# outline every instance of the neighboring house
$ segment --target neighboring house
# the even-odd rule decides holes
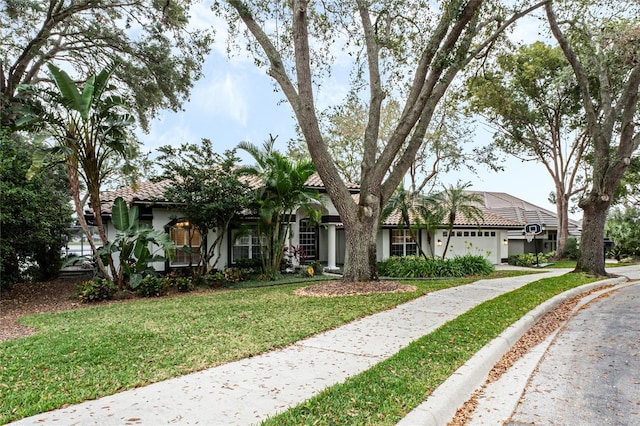
[[[481,223],[470,222],[464,217],[456,219],[447,252],[447,258],[468,254],[481,255],[495,264],[505,262],[508,255],[520,250],[524,238],[522,231],[526,222],[540,218],[525,215],[517,216],[518,212],[530,211],[529,207],[534,206],[507,194],[495,193],[479,193],[485,196],[484,214]],[[112,239],[116,234],[110,219],[113,201],[120,196],[129,204],[139,206],[140,222],[151,225],[156,229],[165,229],[177,246],[191,246],[192,260],[196,264],[200,252],[205,250],[207,242],[215,238],[215,231],[204,237],[190,228],[188,221],[181,213],[181,204],[164,199],[163,194],[172,183],[168,179],[158,182],[142,182],[135,188],[128,187],[102,194],[102,214],[108,238]],[[321,224],[310,223],[307,217],[299,211],[291,214],[291,235],[289,241],[291,248],[304,251],[307,261],[319,261],[329,270],[334,270],[344,263],[345,253],[345,239],[344,230],[339,214],[331,202],[318,175],[314,174],[306,181],[308,186],[319,191],[324,200]],[[400,223],[400,215],[391,215],[380,227],[377,237],[377,259],[382,260],[394,255],[406,255],[417,254],[417,247],[409,233]],[[260,252],[259,238],[257,234],[242,232],[238,229],[229,229],[221,249],[219,265],[212,265],[219,269],[232,265],[241,259],[256,258]],[[159,271],[188,266],[190,256],[179,250],[171,263],[157,263],[152,266]],[[434,251],[436,256],[441,256],[449,233],[443,225],[433,236]],[[426,231],[418,231],[418,237],[425,253],[430,253]],[[497,205],[495,201],[501,198],[520,201],[518,207]],[[250,227],[256,220],[250,216],[244,216],[242,222]],[[354,197],[358,196],[358,186],[354,184],[348,186]],[[547,227],[556,223],[545,216]],[[549,241],[551,229],[547,228],[545,242]],[[504,209],[504,214],[500,214],[497,209]],[[88,211],[87,217],[92,218],[92,212]],[[551,214],[543,209],[534,210]]]
[[[482,209],[508,219],[526,224],[537,223],[543,226],[543,232],[530,242],[528,242],[522,228],[508,231],[509,247],[508,255],[541,252],[548,253],[557,249],[558,218],[556,213],[540,207],[506,193],[498,192],[492,192],[472,191],[480,196],[483,200]],[[569,237],[579,239],[581,234],[581,222],[569,218]]]

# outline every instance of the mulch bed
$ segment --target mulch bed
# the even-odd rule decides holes
[[[330,281],[307,287],[297,289],[294,293],[301,296],[332,297],[378,293],[387,293],[410,292],[416,291],[417,287],[410,285],[406,285],[390,281],[378,281],[360,282],[346,283],[339,281]]]

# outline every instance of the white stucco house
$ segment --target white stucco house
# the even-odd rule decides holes
[[[507,194],[483,192],[485,203],[482,207],[483,219],[478,223],[462,218],[456,219],[447,252],[447,258],[468,254],[481,255],[496,265],[505,261],[510,254],[527,251],[522,229],[529,220],[545,220],[547,226],[543,244],[553,242],[552,219],[545,214],[552,214]],[[325,201],[322,210],[321,224],[311,224],[306,216],[300,211],[291,214],[291,231],[289,241],[291,246],[303,249],[308,261],[317,261],[330,270],[338,269],[345,261],[345,244],[344,229],[338,213],[332,204],[318,175],[314,174],[306,182],[307,186],[318,190]],[[189,244],[186,231],[189,225],[178,204],[166,199],[163,194],[172,181],[165,180],[158,182],[142,182],[135,188],[128,187],[102,194],[102,216],[105,221],[108,239],[116,235],[110,219],[112,203],[117,197],[121,197],[130,205],[138,205],[141,223],[151,224],[155,229],[164,229],[179,248]],[[394,255],[400,256],[416,254],[417,247],[409,232],[402,227],[399,215],[392,215],[380,226],[377,236],[377,257],[379,261]],[[220,269],[233,265],[240,259],[253,258],[259,255],[259,240],[256,234],[237,237],[238,229],[230,229],[224,237],[218,264],[211,266]],[[171,262],[153,264],[155,270],[162,271],[188,266],[188,256],[179,250]],[[447,226],[443,224],[442,229],[438,229],[432,242],[436,256],[441,256],[448,236]],[[211,231],[209,235],[193,238],[191,242],[192,251],[196,254],[206,249],[207,242],[216,238],[215,231]],[[424,250],[428,253],[430,249],[426,232],[419,231],[418,238]],[[354,197],[358,197],[358,186],[354,184],[348,186]],[[247,215],[242,219],[249,227],[256,220]],[[538,211],[541,216],[532,216],[532,211]],[[88,219],[92,218],[92,212],[87,212]]]

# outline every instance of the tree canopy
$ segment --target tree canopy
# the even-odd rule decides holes
[[[174,182],[165,192],[165,198],[184,204],[181,208],[185,219],[205,237],[211,230],[215,230],[215,238],[211,241],[207,241],[207,250],[201,254],[201,267],[204,274],[208,273],[210,264],[216,264],[221,254],[221,245],[229,227],[250,201],[250,189],[247,184],[240,180],[239,160],[235,150],[228,150],[222,154],[216,153],[212,141],[204,138],[200,144],[183,144],[179,147],[167,146],[159,148],[160,156],[156,159],[162,170],[162,176]]]
[[[81,0],[77,1],[53,0],[46,1],[0,0],[0,105],[2,124],[10,123],[15,117],[5,113],[14,101],[20,84],[42,85],[51,82],[44,69],[45,63],[54,62],[78,79],[94,72],[117,60],[122,63],[114,78],[123,94],[127,95],[137,114],[139,123],[146,128],[150,119],[161,109],[178,110],[188,96],[194,81],[201,77],[203,61],[209,50],[213,30],[198,30],[189,26],[189,10],[194,2],[190,0],[142,1]]]
[[[25,279],[47,280],[56,277],[61,265],[60,254],[68,239],[72,222],[70,196],[64,168],[60,165],[47,169],[32,179],[26,179],[33,153],[40,146],[28,140],[19,140],[16,135],[10,136],[0,132],[0,216],[0,228],[2,232],[2,244],[0,244],[0,289]]]
[[[640,92],[640,20],[640,3],[621,1],[603,2],[586,0],[562,2],[548,2],[545,6],[546,15],[552,32],[573,70],[579,88],[582,105],[585,112],[586,130],[593,147],[593,158],[589,188],[578,204],[584,213],[580,250],[576,270],[605,276],[604,253],[604,229],[608,211],[620,182],[631,161],[632,156],[640,144]]]
[[[583,191],[585,179],[583,160],[590,144],[583,119],[584,115],[578,87],[572,69],[559,47],[552,47],[541,42],[520,47],[516,52],[500,55],[493,66],[486,67],[483,73],[467,80],[468,96],[471,110],[482,115],[495,130],[493,146],[523,161],[537,161],[543,165],[555,183],[555,200],[558,218],[558,252],[563,253],[568,236],[568,219],[570,197]]]
[[[215,9],[225,14],[233,32],[245,29],[257,64],[264,67],[282,90],[293,110],[316,168],[345,226],[345,280],[367,281],[375,277],[377,227],[380,213],[411,166],[424,142],[436,109],[459,72],[475,59],[482,57],[516,19],[541,6],[544,2],[506,7],[500,1],[454,0],[432,3],[410,1],[370,2],[361,0],[314,3],[302,0],[275,6],[271,2],[229,0],[213,4]],[[366,103],[366,127],[361,131],[362,155],[360,166],[360,198],[354,200],[342,179],[325,139],[320,123],[316,99],[318,88],[325,84],[332,68],[343,57],[349,58],[353,86]],[[380,144],[382,109],[386,97],[391,94],[400,101],[401,113],[389,138],[384,144]]]

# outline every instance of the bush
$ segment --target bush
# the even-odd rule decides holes
[[[258,273],[262,272],[262,263],[260,258],[242,258],[244,259],[239,259],[234,262],[233,267],[244,270],[249,271],[246,273]]]
[[[570,260],[577,260],[579,253],[579,246],[578,242],[576,238],[568,238],[566,242],[564,250],[562,254],[563,257]]]
[[[177,278],[176,283],[176,289],[180,292],[184,292],[182,293],[194,291],[195,287],[194,280],[191,279],[187,277],[180,277],[182,278]],[[201,279],[201,276],[198,276],[198,279]]]
[[[76,296],[81,302],[86,303],[97,302],[112,299],[117,290],[116,284],[106,279],[96,277],[92,280],[82,282],[77,288],[77,292]]]
[[[223,286],[226,282],[225,276],[223,272],[219,271],[211,271],[208,275],[204,276],[204,281],[205,281],[204,285],[211,288],[219,287]]]
[[[524,254],[510,255],[508,259],[508,264],[516,266],[530,267],[536,265],[536,255],[533,253],[526,253]],[[538,263],[548,263],[552,256],[556,253],[538,253]]]
[[[167,294],[168,289],[169,285],[166,279],[162,279],[152,275],[148,275],[142,279],[140,285],[136,288],[136,292],[139,296],[144,297],[159,297]]]
[[[237,267],[231,267],[224,270],[224,277],[227,282],[233,283],[246,280],[247,277],[250,272],[250,270]]]
[[[494,266],[487,260],[481,256],[473,255],[467,255],[444,260],[439,258],[429,258],[425,259],[419,256],[407,256],[401,257],[393,256],[382,262],[377,264],[378,275],[383,276],[399,278],[426,278],[457,277],[487,274],[494,271]]]

